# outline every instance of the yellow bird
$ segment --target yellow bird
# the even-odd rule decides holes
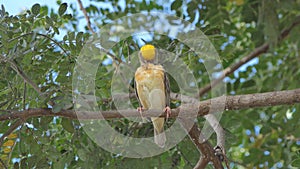
[[[157,57],[158,53],[153,45],[144,45],[140,50],[139,55],[141,66],[136,70],[135,75],[135,90],[141,107],[138,108],[138,111],[142,113],[141,111],[145,109],[145,110],[150,109],[161,109],[162,111],[167,113],[167,117],[171,114],[170,106],[170,90],[169,81],[166,73],[163,67],[157,63]],[[164,131],[164,124],[165,118],[151,117],[152,122],[154,127],[154,141],[158,146],[163,147],[165,146],[166,138]]]

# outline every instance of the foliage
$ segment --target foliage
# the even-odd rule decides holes
[[[225,68],[240,60],[259,46],[265,43],[271,43],[270,50],[226,78],[228,95],[243,94],[292,89],[299,87],[300,81],[300,65],[299,46],[300,26],[295,27],[286,39],[279,39],[281,30],[290,26],[300,14],[300,0],[287,1],[281,0],[276,1],[268,0],[236,0],[222,1],[218,0],[188,1],[127,1],[122,5],[115,0],[102,5],[103,1],[91,0],[86,9],[95,30],[111,21],[120,17],[139,12],[156,11],[173,14],[192,23],[202,30],[208,36],[219,53]],[[54,9],[37,4],[17,15],[10,15],[2,4],[0,15],[0,74],[0,114],[10,113],[5,110],[22,110],[30,108],[52,108],[55,113],[63,109],[70,109],[74,107],[72,100],[72,75],[78,54],[91,35],[87,26],[83,31],[78,25],[79,21],[87,22],[83,18],[75,3],[69,4],[58,2],[58,7]],[[84,132],[78,121],[55,117],[36,117],[28,119],[7,138],[1,146],[0,153],[0,158],[11,168],[100,168],[141,168],[145,166],[149,168],[192,168],[197,162],[199,154],[190,140],[186,138],[174,148],[158,156],[142,159],[134,159],[124,158],[108,152],[97,146]],[[223,127],[227,128],[235,139],[227,144],[227,150],[232,168],[277,168],[300,167],[300,133],[298,127],[300,123],[300,105],[291,105],[233,111],[226,111],[221,120]],[[101,64],[97,72],[96,87],[96,94],[99,98],[98,103],[103,110],[115,107],[110,98],[110,86],[114,62],[108,64]],[[200,87],[210,83],[204,67],[197,57],[186,48],[179,48],[180,43],[175,43],[169,50],[184,53],[180,56],[193,71]],[[139,49],[133,39],[129,38],[113,48],[113,53],[122,60],[127,59],[126,54],[135,52]],[[132,133],[131,123],[123,119],[110,120],[111,125],[117,128],[121,127],[124,134]],[[156,45],[164,48],[175,41],[167,37],[152,40]],[[0,127],[0,134],[6,132],[16,121],[10,120],[1,122]],[[41,89],[37,92],[20,72],[24,72],[29,79]],[[148,128],[136,130],[134,134],[146,134],[147,130],[152,130],[150,125]],[[110,56],[102,56],[101,61],[110,61]],[[172,90],[176,91],[175,82],[171,81]],[[202,97],[206,99],[210,97],[209,93]],[[134,103],[137,107],[137,102],[133,99]],[[173,107],[179,104],[174,102]],[[14,144],[9,144],[10,139]]]

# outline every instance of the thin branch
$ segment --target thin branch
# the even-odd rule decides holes
[[[11,68],[16,71],[23,80],[31,86],[34,90],[40,94],[42,94],[42,93],[39,87],[24,73],[19,67],[15,61],[8,59],[7,60],[4,56],[0,55],[0,58],[3,60],[8,62],[9,63],[10,63]]]
[[[3,60],[9,62],[11,64],[11,68],[15,70],[21,77],[27,83],[32,87],[34,88],[34,90],[40,94],[42,94],[42,93],[39,87],[29,78],[28,77],[18,66],[14,61],[7,58],[1,55],[0,56],[1,60]],[[63,52],[69,56],[69,54],[67,52],[57,41],[46,35],[34,32],[28,32],[30,33],[23,34],[14,38],[9,40],[8,42],[11,42],[20,38],[23,37],[30,35],[36,34],[37,36],[41,36],[46,38],[53,42],[63,50]],[[2,45],[1,45],[0,48],[4,46]]]
[[[97,33],[92,29],[90,18],[85,8],[84,8],[81,0],[77,0],[78,3],[81,11],[82,11],[87,22],[87,26],[88,28],[92,33],[93,34]],[[115,55],[111,53],[107,50],[103,48],[100,49],[103,51],[114,60],[120,62],[118,63],[122,63],[123,61],[115,56]]]
[[[66,50],[64,49],[60,43],[48,36],[44,34],[36,33],[39,37],[40,36],[44,37],[48,39],[54,43],[58,46],[59,46],[59,48],[63,50],[64,53],[68,56],[70,56]]]
[[[65,49],[63,48],[61,44],[52,38],[44,34],[33,32],[28,32],[30,33],[26,33],[16,37],[9,40],[8,43],[9,43],[13,41],[18,40],[20,38],[30,35],[36,34],[37,36],[41,36],[46,38],[47,39],[48,39],[61,48],[65,54],[69,56],[69,55]],[[2,45],[0,47],[1,48],[4,46]]]
[[[77,0],[78,3],[81,11],[82,11],[87,22],[87,26],[88,28],[92,33],[93,34],[97,33],[92,29],[90,18],[85,8],[84,8],[81,0]],[[114,60],[119,62],[120,63],[124,62],[123,61],[115,56],[115,55],[111,53],[107,50],[101,47],[100,51],[101,50],[103,51]]]
[[[83,6],[82,2],[80,1],[82,0],[77,0],[77,1],[79,5],[80,9],[83,13],[87,22],[87,26],[90,31],[94,34],[95,34],[95,32],[92,28],[91,25],[90,18],[87,13],[87,12]]]
[[[114,60],[119,62],[117,63],[124,63],[121,59],[116,57],[115,55],[111,53],[106,49],[102,47],[99,49],[102,51],[112,58]]]
[[[8,169],[8,168],[1,158],[0,157],[0,161],[1,165],[5,168],[3,169]]]
[[[180,93],[170,93],[170,96],[172,100],[176,100],[180,101],[184,103],[197,103],[200,101],[197,99],[189,96],[178,94]]]
[[[256,57],[257,57],[263,53],[265,53],[268,51],[270,44],[266,43],[254,49],[254,51],[240,60],[239,62],[235,63],[232,65],[223,70],[221,76],[214,80],[209,84],[199,90],[198,97],[200,97],[202,96],[209,91],[218,84],[227,76],[231,74],[243,65],[251,60]],[[281,33],[278,39],[281,41],[286,37],[288,36],[288,35],[294,27],[300,24],[300,16],[297,16],[295,20],[291,25],[291,26],[281,31]]]
[[[26,108],[26,95],[27,85],[25,84],[27,84],[24,80],[24,84],[23,97],[22,101],[23,103],[23,110],[27,109]]]
[[[9,166],[13,153],[13,151],[17,144],[17,140],[16,139],[18,138],[15,138],[14,141],[14,143],[11,147],[11,149],[9,153],[7,162],[7,166]],[[12,133],[13,133],[13,132],[12,131]]]
[[[21,118],[22,119],[17,120],[13,125],[11,125],[9,129],[1,136],[0,141],[0,147],[2,145],[5,138],[10,134],[17,128],[24,123],[25,120]]]
[[[219,77],[211,82],[211,83],[200,89],[198,95],[201,96],[208,92],[210,90],[218,84],[227,76],[235,71],[240,67],[254,58],[258,56],[263,53],[267,52],[267,51],[269,48],[269,44],[266,43],[261,46],[256,48],[255,50],[245,57],[240,60],[240,61],[225,69],[223,71],[220,77]]]
[[[297,16],[295,19],[295,20],[291,25],[289,28],[285,29],[281,32],[281,34],[279,38],[280,42],[282,40],[289,35],[289,34],[294,27],[300,24],[300,16]]]
[[[198,110],[198,116],[203,116],[208,114],[212,112],[227,110],[237,110],[249,108],[263,107],[281,105],[290,105],[300,103],[300,89],[296,89],[294,90],[278,91],[272,92],[252,94],[232,96],[223,96],[199,102],[195,104],[191,104],[188,106],[183,105],[177,108],[171,110],[170,118],[174,118],[178,116],[180,112],[185,112],[185,117],[194,116],[194,110]],[[0,116],[0,121],[11,120],[13,119],[24,118],[24,119],[32,117],[49,116],[57,116],[64,117],[72,119],[108,119],[130,117],[140,117],[140,113],[135,110],[114,110],[98,112],[86,111],[75,112],[75,110],[61,110],[60,112],[54,113],[52,109],[46,108],[38,108],[36,109],[30,109],[26,110],[18,111],[11,110],[10,113],[2,114]],[[154,116],[166,117],[166,115],[162,114],[161,110],[148,110],[143,112],[143,117],[156,117]]]

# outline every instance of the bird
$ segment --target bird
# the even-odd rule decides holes
[[[142,114],[143,110],[155,109],[159,109],[166,114],[167,119],[171,115],[170,102],[170,86],[168,78],[163,66],[158,63],[158,53],[156,48],[153,45],[147,44],[142,46],[139,52],[140,67],[137,68],[134,79],[135,83],[135,90],[140,106],[137,110]],[[166,140],[166,136],[164,130],[164,126],[165,118],[161,117],[150,117],[153,124],[154,130],[154,141],[159,147],[164,148]]]

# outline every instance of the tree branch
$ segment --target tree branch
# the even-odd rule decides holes
[[[0,146],[1,148],[2,144],[6,137],[10,134],[17,128],[24,123],[25,120],[21,118],[22,119],[17,120],[12,126],[11,124],[10,128],[1,136],[0,141]]]
[[[238,62],[233,64],[225,69],[223,71],[220,77],[214,80],[209,84],[199,90],[198,97],[200,97],[202,96],[209,91],[219,83],[227,76],[231,74],[243,65],[248,62],[254,58],[259,56],[260,54],[265,53],[268,51],[270,44],[266,43],[262,45],[254,49],[255,50],[248,55],[243,58]],[[291,30],[296,26],[300,24],[300,16],[297,16],[295,20],[291,25],[291,26],[281,31],[281,33],[278,39],[281,41],[286,37],[287,37]]]
[[[188,132],[190,138],[193,142],[197,148],[201,153],[202,154],[198,162],[194,168],[195,169],[204,169],[211,160],[213,162],[213,166],[217,169],[223,169],[222,163],[221,162],[219,158],[215,154],[215,152],[212,146],[207,140],[201,133],[200,129],[198,128],[196,123],[195,123],[194,122],[194,119],[185,119],[179,118],[179,120],[182,126],[188,130],[189,126],[189,124],[192,124],[193,122],[194,124],[192,127]]]
[[[185,112],[185,116],[190,116],[194,113],[193,110],[198,110],[198,116],[203,116],[208,114],[217,110],[221,111],[226,110],[237,110],[249,108],[263,107],[281,105],[290,105],[300,103],[300,89],[296,89],[294,90],[278,91],[272,92],[252,94],[241,95],[233,96],[223,96],[203,101],[193,104],[190,106],[181,106],[177,108],[171,110],[172,112],[169,118],[173,118],[177,117],[180,112]],[[78,119],[79,116],[82,119],[108,119],[130,117],[139,117],[140,113],[135,110],[114,110],[106,111],[98,112],[86,111],[76,112],[73,110],[61,110],[60,112],[54,113],[52,109],[46,108],[39,108],[35,109],[31,109],[19,111],[10,110],[6,111],[11,113],[5,113],[0,115],[0,121],[10,120],[15,119],[22,118],[24,119],[32,117],[47,116],[57,116],[64,117],[72,119]],[[165,114],[161,114],[161,110],[148,110],[143,112],[143,117],[154,117],[160,115],[160,117],[165,117]]]
[[[240,67],[254,58],[258,56],[263,53],[267,52],[267,51],[269,48],[269,44],[266,43],[261,46],[256,48],[255,50],[245,57],[240,60],[240,61],[225,69],[223,71],[220,77],[212,81],[211,83],[200,89],[198,95],[201,96],[206,93],[218,84],[227,76],[235,71]]]
[[[80,9],[83,13],[87,22],[87,26],[90,31],[94,34],[95,34],[95,32],[92,28],[91,25],[90,18],[87,13],[87,12],[83,6],[82,2],[80,1],[82,0],[77,0],[77,1],[79,5]]]
[[[1,166],[1,164],[4,169],[8,169],[8,168],[1,158],[0,159],[0,165],[1,163],[0,167]]]
[[[294,90],[278,91],[272,92],[253,94],[230,96],[223,96],[200,102],[196,102],[196,101],[188,106],[181,106],[172,110],[171,118],[177,117],[182,110],[185,114],[184,119],[180,116],[179,119],[183,127],[189,124],[194,123],[193,119],[188,119],[195,109],[196,109],[199,116],[203,116],[215,111],[216,109],[220,111],[224,110],[224,104],[225,106],[225,110],[235,110],[258,107],[281,105],[288,105],[300,103],[300,89],[296,89]],[[37,109],[31,109],[20,111],[8,110],[7,113],[0,115],[0,121],[18,119],[1,138],[0,141],[1,145],[5,137],[23,123],[25,119],[33,117],[48,116],[57,116],[75,119],[81,118],[82,119],[105,119],[129,117],[140,116],[140,113],[135,110],[119,110],[103,111],[101,116],[99,112],[76,112],[73,110],[61,110],[60,112],[54,113],[50,108],[39,108]],[[218,169],[223,169],[222,163],[214,148],[201,133],[196,124],[194,124],[191,130],[187,131],[190,137],[202,155],[198,162],[194,168],[199,169],[205,168],[209,162],[212,162],[213,166]],[[161,114],[161,110],[150,110],[143,112],[143,117],[153,117]],[[164,113],[161,117],[165,117]],[[187,98],[188,100],[188,96],[183,96]]]
[[[19,67],[15,61],[8,59],[7,60],[4,56],[0,55],[0,57],[1,59],[10,63],[10,67],[17,72],[22,79],[31,86],[34,90],[40,94],[42,94],[42,93],[39,87],[24,73]]]
[[[36,34],[37,36],[41,36],[46,38],[47,39],[51,41],[55,44],[61,49],[62,49],[65,54],[69,56],[69,55],[65,49],[63,48],[61,44],[52,38],[47,35],[35,32],[30,32],[23,34],[13,38],[8,41],[9,44],[11,42],[17,40],[20,38],[30,35]],[[2,45],[0,47],[1,48],[4,46]]]
[[[92,29],[90,18],[85,8],[84,8],[81,0],[77,0],[78,3],[81,11],[82,11],[87,22],[87,26],[88,28],[92,33],[93,34],[97,33]],[[100,51],[101,50],[103,51],[114,60],[119,62],[120,63],[124,62],[123,61],[115,56],[115,55],[111,53],[107,50],[106,49],[101,47]]]

